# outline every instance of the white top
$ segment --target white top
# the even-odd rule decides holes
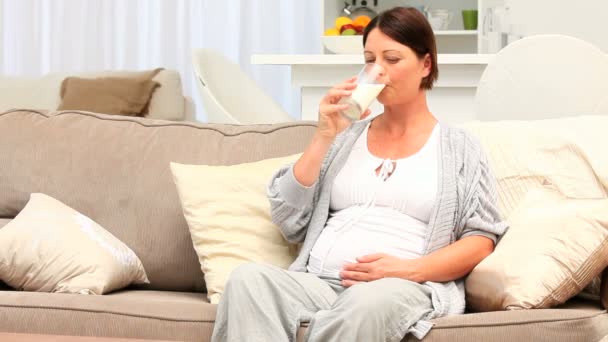
[[[307,268],[310,273],[331,277],[337,277],[344,264],[356,262],[356,257],[374,253],[384,253],[403,258],[416,258],[422,255],[425,234],[437,192],[438,162],[440,127],[436,125],[428,140],[421,150],[409,157],[397,160],[383,159],[375,156],[369,151],[367,141],[368,125],[355,143],[344,166],[337,176],[332,187],[330,199],[330,216],[324,229],[312,249]]]

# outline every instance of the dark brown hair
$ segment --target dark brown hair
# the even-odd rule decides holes
[[[420,87],[428,90],[432,89],[434,83],[437,79],[439,74],[437,64],[437,51],[434,33],[430,25],[425,17],[418,9],[411,7],[396,7],[382,12],[371,21],[366,27],[363,34],[363,45],[365,45],[369,33],[376,27],[387,36],[403,45],[407,46],[414,51],[419,59],[424,58],[428,53],[432,63],[429,75],[422,80]]]

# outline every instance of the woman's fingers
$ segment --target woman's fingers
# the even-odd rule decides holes
[[[342,286],[347,287],[349,287],[357,284],[361,282],[350,280],[342,280]]]
[[[342,97],[350,96],[352,92],[357,86],[356,81],[357,77],[355,76],[348,79],[341,83],[336,85],[329,90],[323,98],[321,102],[334,103],[338,102]]]
[[[320,106],[320,113],[326,114],[337,113],[344,110],[348,108],[348,104],[324,104]]]
[[[333,88],[328,91],[327,95],[331,97],[340,97],[338,98],[349,96],[353,93],[352,92],[351,90],[335,88]]]
[[[349,271],[342,271],[340,274],[341,278],[344,280],[365,281],[371,281],[370,276],[369,274],[365,272]]]

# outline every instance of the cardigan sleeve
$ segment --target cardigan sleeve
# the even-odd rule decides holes
[[[508,229],[508,225],[501,218],[497,205],[497,200],[496,181],[492,172],[486,155],[479,144],[477,142],[476,151],[477,158],[476,166],[472,167],[472,171],[467,180],[469,187],[465,199],[464,214],[462,217],[460,234],[456,239],[460,239],[471,236],[484,236],[493,240],[495,245]]]
[[[311,218],[313,207],[314,195],[319,181],[308,187],[304,186],[298,182],[294,175],[293,164],[290,164],[283,167],[274,174],[268,186],[267,194],[270,204],[272,222],[276,224],[287,241],[293,243],[298,243],[304,240],[306,233],[306,229]]]

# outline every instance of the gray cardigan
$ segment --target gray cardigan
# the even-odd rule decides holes
[[[463,130],[440,123],[441,133],[438,178],[438,191],[434,208],[431,215],[425,249],[427,255],[467,236],[482,235],[490,238],[496,242],[506,231],[507,225],[501,220],[496,205],[496,197],[495,182],[486,157],[478,141]],[[273,177],[268,188],[268,196],[271,206],[272,221],[279,226],[286,240],[292,243],[303,243],[300,253],[288,270],[305,272],[310,252],[325,225],[328,218],[331,187],[336,176],[345,163],[353,145],[366,126],[367,121],[358,121],[337,136],[324,159],[318,181],[310,187],[304,187],[294,178],[293,165],[288,165],[280,169]],[[428,319],[464,312],[465,304],[464,279],[445,283],[425,282],[432,289],[434,312]]]

